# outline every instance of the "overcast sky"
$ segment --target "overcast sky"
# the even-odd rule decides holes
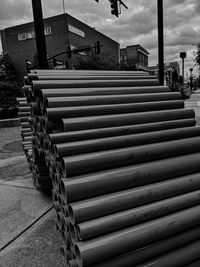
[[[134,44],[140,44],[150,52],[149,61],[149,65],[157,64],[157,47],[158,43],[157,36],[157,0],[123,0],[129,8],[128,10],[122,8],[122,13],[118,19],[110,13],[109,0],[99,0],[99,4],[93,0],[65,0],[66,12],[89,25],[89,26],[94,27],[101,32],[119,42],[121,47]],[[165,51],[165,62],[174,61],[180,61],[179,54],[183,51],[187,51],[186,70],[194,65],[194,57],[193,53],[196,49],[195,44],[200,42],[200,0],[163,0],[164,4],[164,29]],[[31,0],[0,0],[0,28],[4,28],[17,25],[31,21],[33,19],[32,12]],[[63,0],[41,0],[43,7],[43,16],[47,17],[59,14],[63,12]]]

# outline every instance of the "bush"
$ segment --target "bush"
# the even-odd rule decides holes
[[[17,111],[14,112],[17,103],[16,101],[16,97],[18,97],[22,96],[22,91],[20,86],[17,80],[17,74],[12,60],[8,54],[0,55],[0,102],[1,118],[4,116],[1,114],[5,114],[5,118],[9,117],[13,117],[13,116],[16,112]],[[8,112],[11,111],[12,109],[12,112]]]

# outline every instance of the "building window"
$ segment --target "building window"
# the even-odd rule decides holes
[[[51,35],[52,34],[50,25],[49,27],[45,27],[44,30],[45,35]]]
[[[84,38],[85,36],[85,32],[69,24],[68,27],[69,31],[80,36]]]
[[[19,33],[18,36],[18,41],[22,41],[35,38],[35,31],[31,31],[29,32]],[[45,27],[44,29],[44,33],[47,37],[47,35],[51,35],[52,34],[50,25],[49,27]]]

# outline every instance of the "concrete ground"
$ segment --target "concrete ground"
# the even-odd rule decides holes
[[[22,151],[10,151],[18,149],[15,146],[20,139],[20,127],[10,127],[8,128],[0,128],[0,230],[0,267],[46,267],[57,266],[61,267],[66,266],[66,263],[60,252],[59,247],[62,242],[58,233],[55,229],[54,220],[54,212],[52,206],[51,196],[43,193],[35,189],[32,182],[32,177],[25,157]]]
[[[54,212],[52,206],[51,196],[36,190],[33,185],[31,176],[26,159],[22,151],[12,151],[16,144],[20,139],[20,127],[10,127],[8,128],[0,128],[0,230],[0,267],[62,267],[66,266],[66,262],[60,252],[59,247],[62,242],[58,233],[55,229],[54,220]],[[197,116],[197,124],[200,125],[200,91],[191,96],[191,99],[185,101],[185,108],[194,108]]]

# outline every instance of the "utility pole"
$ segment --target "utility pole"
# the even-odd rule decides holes
[[[34,22],[36,41],[37,50],[38,64],[40,69],[48,69],[47,51],[46,47],[46,43],[44,31],[44,24],[43,20],[42,7],[41,0],[32,0],[32,5]]]
[[[163,0],[157,0],[157,4],[158,22],[158,57],[159,75],[159,79],[160,85],[164,85],[164,45],[163,28]]]

